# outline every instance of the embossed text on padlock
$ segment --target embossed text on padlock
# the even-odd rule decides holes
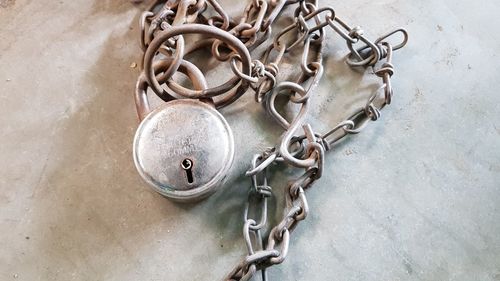
[[[168,102],[155,109],[142,121],[136,133],[133,148],[134,161],[141,177],[157,191],[165,196],[175,200],[188,201],[199,200],[215,192],[216,188],[222,184],[232,164],[234,155],[234,142],[231,129],[221,114],[210,104],[190,99],[181,99]]]

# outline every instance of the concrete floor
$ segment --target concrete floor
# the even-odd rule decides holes
[[[245,254],[241,234],[243,205],[250,182],[241,175],[248,167],[251,155],[277,142],[280,131],[266,116],[250,95],[223,111],[233,129],[236,141],[236,160],[227,183],[217,194],[197,205],[175,204],[155,193],[144,184],[136,172],[131,155],[131,143],[137,124],[132,93],[139,69],[129,67],[139,61],[137,18],[143,8],[126,1],[96,0],[52,1],[0,0],[0,215],[0,280],[219,280]],[[293,234],[289,256],[283,264],[269,270],[274,280],[500,280],[500,97],[499,93],[500,4],[497,0],[473,1],[368,1],[329,1],[348,22],[362,25],[372,39],[393,27],[403,26],[411,32],[410,45],[395,55],[394,63],[398,71],[394,78],[395,98],[379,120],[328,155],[325,175],[308,193],[311,215]],[[361,90],[370,81],[341,63],[346,51],[338,37],[328,30],[327,72],[314,98],[311,120],[315,129],[322,132],[353,110],[366,94]],[[277,196],[272,212],[279,218],[283,185],[294,173],[276,171],[271,183]],[[244,3],[234,7],[228,0],[221,3],[235,15]]]

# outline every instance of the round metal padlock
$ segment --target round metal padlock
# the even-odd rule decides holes
[[[180,99],[168,102],[157,108],[147,115],[138,127],[134,140],[133,151],[134,161],[137,169],[142,178],[161,194],[172,199],[180,201],[195,201],[200,200],[215,192],[216,188],[222,184],[232,164],[234,156],[234,141],[232,131],[223,116],[211,105],[198,100],[188,99]]]

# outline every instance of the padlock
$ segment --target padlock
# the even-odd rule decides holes
[[[234,141],[232,131],[223,116],[216,110],[212,99],[206,99],[202,102],[198,99],[176,99],[172,96],[166,94],[168,102],[151,111],[147,95],[148,84],[144,71],[139,78],[136,87],[135,98],[138,116],[141,121],[134,138],[133,151],[134,162],[141,177],[162,195],[177,201],[195,201],[203,199],[216,191],[217,187],[222,185],[232,164],[234,156]],[[207,85],[203,74],[196,66],[182,59],[178,70],[189,78],[196,90],[206,89]],[[166,59],[155,64],[155,73],[163,73],[174,61]],[[168,77],[162,76],[167,86],[175,86],[173,81],[167,81]]]
[[[248,81],[242,80],[241,76],[251,77],[251,58],[247,47],[238,39],[229,33],[218,28],[199,24],[186,24],[171,27],[158,34],[150,43],[144,55],[144,69],[136,86],[136,104],[139,117],[142,121],[135,135],[133,150],[135,164],[142,178],[161,194],[178,201],[195,201],[206,197],[214,192],[218,186],[222,185],[232,164],[234,156],[234,141],[232,131],[224,118],[216,109],[230,104],[245,92],[249,85]],[[208,88],[204,75],[194,64],[184,60],[184,40],[182,36],[186,34],[202,34],[216,39],[235,52],[234,63],[238,60],[241,64],[240,76],[237,75],[216,87]],[[171,37],[177,37],[175,56],[155,60],[155,56]],[[147,91],[149,86],[165,103],[150,113]],[[188,89],[170,79],[176,71],[185,74],[195,89]],[[225,95],[215,100],[212,97]],[[199,45],[192,50],[196,50],[203,45]]]
[[[195,201],[200,200],[215,192],[225,179],[232,164],[234,156],[234,141],[232,131],[224,118],[211,104],[192,99],[180,99],[165,103],[148,114],[142,121],[138,128],[134,139],[133,154],[136,167],[142,178],[161,194],[172,199],[180,201]]]

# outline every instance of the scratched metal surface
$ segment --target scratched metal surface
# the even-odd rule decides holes
[[[137,18],[142,8],[127,1],[98,0],[52,1],[0,0],[0,243],[0,280],[219,280],[244,254],[241,217],[249,181],[241,175],[248,167],[251,154],[277,142],[280,128],[271,123],[249,95],[223,111],[233,130],[236,142],[235,162],[228,181],[221,191],[200,204],[186,205],[172,203],[154,192],[143,183],[135,170],[131,155],[132,140],[137,124],[132,94],[139,69],[129,67],[139,60]],[[403,26],[412,33],[409,46],[396,54],[394,61],[398,71],[394,78],[395,100],[383,113],[382,119],[328,155],[325,175],[309,192],[311,215],[293,234],[289,256],[283,264],[270,270],[273,280],[500,280],[500,94],[499,63],[500,39],[494,31],[500,29],[499,2],[495,0],[474,1],[368,1],[329,1],[349,22],[361,24],[373,38],[392,27]],[[370,79],[352,71],[341,62],[346,48],[329,30],[325,76],[315,95],[310,120],[316,130],[323,131],[350,112],[364,95],[362,89]],[[273,210],[278,219],[283,185],[293,172],[277,170],[271,183],[277,195]],[[244,3],[234,6],[227,0],[221,3],[235,15]],[[227,74],[213,71],[209,76],[213,79]]]

